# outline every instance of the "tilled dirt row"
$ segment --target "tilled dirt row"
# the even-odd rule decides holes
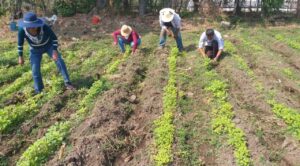
[[[79,126],[74,130],[68,140],[68,144],[71,146],[71,150],[66,152],[62,159],[57,155],[46,164],[49,165],[137,165],[149,165],[150,161],[150,153],[144,151],[146,147],[152,143],[152,136],[151,132],[153,120],[158,117],[162,110],[161,95],[162,91],[162,87],[165,82],[167,68],[166,63],[167,54],[158,53],[154,55],[146,55],[140,54],[134,57],[130,57],[128,61],[120,69],[119,73],[111,77],[111,82],[115,84],[113,88],[102,95],[97,103],[90,116]],[[140,160],[140,153],[145,158]],[[150,62],[154,59],[154,63]],[[142,162],[146,164],[141,164]]]
[[[293,50],[282,43],[278,42],[272,43],[274,44],[269,44],[270,41],[266,40],[260,40],[261,44],[268,47],[262,47],[270,50],[259,53],[244,52],[244,50],[240,50],[240,55],[243,56],[258,78],[264,85],[269,91],[274,91],[276,95],[278,101],[298,110],[300,110],[300,88],[294,81],[282,76],[282,70],[290,67],[300,72],[299,67],[296,67],[300,64],[299,61],[298,54]],[[243,43],[237,42],[237,45]]]
[[[254,81],[243,71],[237,68],[235,63],[232,57],[225,57],[217,68],[218,72],[222,74],[224,78],[227,78],[230,83],[230,92],[229,94],[231,103],[234,105],[235,116],[234,120],[238,127],[242,128],[246,135],[249,149],[253,159],[254,165],[295,165],[300,162],[297,156],[300,151],[298,144],[285,130],[286,126],[283,121],[277,118],[271,110],[270,106],[266,102],[266,94],[261,94],[256,90]],[[268,75],[264,75],[262,71],[265,67],[262,69],[257,66],[253,73],[258,74],[260,79],[264,79],[266,82],[271,81]],[[251,57],[249,56],[245,57],[248,62],[250,62]]]
[[[274,65],[278,69],[284,69],[287,64],[283,61],[276,61],[267,55],[260,53],[253,54],[244,50],[239,50],[240,57],[242,55],[244,59],[248,64],[248,65],[254,72],[259,82],[261,82],[265,89],[270,92],[274,92],[277,100],[282,103],[287,105],[292,108],[296,109],[300,109],[300,89],[295,82],[284,77],[280,75],[280,71],[274,69]],[[237,40],[230,40],[237,46],[242,43]]]

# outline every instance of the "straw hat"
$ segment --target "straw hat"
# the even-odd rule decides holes
[[[161,18],[163,22],[171,22],[173,19],[175,14],[175,10],[174,10],[170,8],[165,8],[160,11]]]
[[[121,28],[121,35],[124,36],[129,36],[131,34],[132,30],[132,28],[131,27],[127,25],[123,25]]]

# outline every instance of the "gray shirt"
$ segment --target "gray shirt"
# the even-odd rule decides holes
[[[177,29],[180,29],[181,27],[181,18],[180,17],[176,12],[173,19],[171,22],[173,27]],[[161,18],[161,11],[160,14],[159,18],[160,26],[163,28],[167,28],[166,25],[165,27]]]

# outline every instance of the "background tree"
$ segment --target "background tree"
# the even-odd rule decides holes
[[[297,3],[297,17],[300,18],[300,0],[298,0]]]

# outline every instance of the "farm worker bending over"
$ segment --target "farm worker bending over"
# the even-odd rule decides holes
[[[125,44],[127,44],[131,46],[132,48],[132,54],[136,54],[135,53],[138,47],[141,43],[141,39],[137,32],[131,28],[131,27],[127,25],[124,25],[120,28],[122,29],[117,30],[114,32],[113,33],[114,45],[117,45],[117,42],[123,54],[125,51]]]
[[[159,19],[160,25],[162,29],[161,28],[160,39],[160,43],[159,41],[160,48],[164,48],[165,47],[167,34],[175,39],[177,44],[177,48],[178,48],[180,52],[183,51],[183,47],[181,33],[180,34],[181,24],[181,19],[180,17],[173,9],[169,8],[165,8],[161,10],[160,9],[160,14]]]
[[[203,32],[200,38],[199,44],[199,48],[200,54],[204,57],[208,57],[214,60],[215,61],[217,61],[221,55],[222,52],[224,48],[224,41],[222,38],[221,33],[213,29],[207,29],[206,32]]]
[[[41,74],[41,66],[42,54],[46,53],[54,60],[59,71],[62,75],[64,79],[65,85],[67,89],[74,89],[70,81],[67,69],[65,63],[57,49],[58,47],[58,41],[56,36],[52,30],[45,24],[43,20],[37,17],[35,13],[29,12],[25,14],[24,18],[18,21],[19,28],[18,37],[18,44],[19,64],[24,65],[23,50],[24,39],[26,39],[30,46],[30,60],[32,71],[33,78],[34,82],[34,86],[36,93],[40,93],[44,87]]]

